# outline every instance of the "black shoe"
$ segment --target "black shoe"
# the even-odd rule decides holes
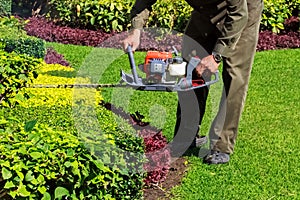
[[[212,150],[208,155],[203,158],[203,162],[207,164],[224,164],[228,162],[229,162],[230,159],[230,155],[229,154],[218,151],[216,151]]]

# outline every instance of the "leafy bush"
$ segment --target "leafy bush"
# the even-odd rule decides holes
[[[129,11],[132,6],[134,1],[130,0],[103,0],[105,1],[92,0],[84,1],[76,0],[62,1],[52,0],[48,3],[50,7],[48,15],[52,20],[56,21],[60,24],[75,27],[85,28],[97,30],[98,29],[104,30],[108,32],[113,31],[121,31],[126,30],[129,23]]]
[[[295,32],[299,31],[300,24],[300,20],[298,16],[293,16],[285,20],[284,25],[284,31],[287,32]]]
[[[279,33],[280,31],[284,30],[284,24],[285,20],[289,18],[293,15],[293,11],[296,9],[299,9],[300,4],[300,0],[285,1],[287,0],[264,0],[264,9],[262,14],[261,29],[262,30],[269,30],[275,33]]]
[[[0,0],[0,16],[3,15],[7,15],[11,14],[11,6],[12,0]]]
[[[43,58],[45,54],[45,44],[43,40],[39,38],[28,36],[24,30],[23,31],[23,26],[24,26],[26,22],[18,19],[14,17],[7,17],[5,18],[1,18],[0,21],[0,32],[1,30],[0,42],[2,45],[2,49],[3,49],[8,52],[13,52],[13,51],[19,54],[26,54],[33,57],[38,58]]]
[[[128,114],[124,112],[121,108],[118,108],[108,103],[102,102],[101,104],[107,109],[126,120],[138,133],[143,139],[144,145],[144,149],[146,156],[147,160],[144,165],[144,170],[147,172],[144,182],[147,186],[159,183],[165,180],[169,170],[170,166],[171,159],[170,150],[167,145],[167,141],[161,130],[158,130],[154,127],[150,126],[150,122],[143,122],[144,117],[137,112],[134,114]]]
[[[104,30],[107,32],[117,31],[118,32],[126,30],[130,27],[130,19],[129,17],[130,11],[135,1],[131,0],[122,1],[120,0],[107,0],[103,1],[91,0],[87,1],[73,0],[69,0],[66,4],[66,1],[57,1],[53,0],[49,2],[50,7],[48,17],[52,20],[62,25],[73,27],[78,27],[84,29],[97,29]],[[166,0],[160,0],[155,4],[153,6],[153,11],[149,19],[149,26],[153,26],[165,28],[168,28],[179,31],[183,31],[190,15],[191,7],[183,0],[178,1]]]
[[[37,124],[34,128],[35,121],[27,122],[24,128],[16,125],[11,130],[7,125],[11,127],[13,123],[1,118],[0,146],[0,159],[1,177],[0,185],[2,186],[1,195],[3,197],[38,199],[61,199],[64,197],[74,199],[131,199],[139,195],[141,191],[137,190],[139,175],[129,177],[128,173],[116,167],[110,168],[100,160],[90,154],[76,136],[67,132],[55,131],[46,125]],[[98,145],[102,144],[98,141]],[[101,147],[105,150],[105,146]]]
[[[93,89],[82,89],[79,93],[82,97],[78,97],[82,104],[79,104],[79,109],[72,108],[74,89],[54,88],[45,89],[27,88],[26,90],[31,93],[31,98],[27,101],[22,102],[14,109],[0,109],[0,116],[7,116],[0,121],[0,172],[0,187],[4,189],[0,193],[1,197],[44,199],[62,199],[63,196],[69,199],[140,199],[142,195],[143,177],[144,179],[143,164],[144,159],[139,156],[144,150],[141,137],[137,137],[134,131],[125,125],[117,125],[113,114],[97,104],[101,98],[99,92],[89,91]],[[55,84],[74,83],[76,76],[76,71],[72,68],[54,64],[44,65],[40,69],[38,78],[34,80],[34,84]],[[87,117],[88,122],[83,127],[88,130],[89,137],[85,138],[81,130],[75,127],[74,109],[79,112],[79,116]],[[90,128],[91,122],[89,116],[91,112],[85,105],[93,105],[98,117],[97,123],[101,126],[101,131]],[[25,127],[19,126],[23,120],[29,121]],[[86,93],[91,93],[96,97],[87,99],[83,97],[92,95]],[[88,83],[89,79],[82,77],[80,81]],[[37,125],[33,128],[36,121],[31,118],[38,119]],[[7,121],[11,118],[18,119],[14,121]],[[130,153],[125,155],[124,151]]]
[[[270,50],[286,48],[299,48],[300,46],[300,32],[289,32],[282,34],[276,34],[271,31],[262,31],[261,33],[260,31],[259,38],[257,47],[257,51]]]
[[[37,58],[44,58],[45,54],[45,45],[43,40],[35,38],[31,37],[33,38],[22,38],[16,39],[4,38],[3,41],[5,43],[5,47],[4,50],[8,52],[13,52],[13,51],[19,54],[24,54]]]
[[[0,50],[0,58],[1,56],[0,65],[0,104],[3,106],[11,106],[15,103],[24,98],[28,98],[27,93],[23,93],[23,88],[35,78],[37,77],[37,69],[41,63],[41,59],[37,59],[24,55],[18,55],[15,53],[8,53]],[[16,97],[16,100],[11,98]]]
[[[172,0],[158,0],[152,7],[152,11],[149,18],[148,26],[151,27],[167,28],[173,30],[181,32],[184,32],[184,30],[188,22],[192,9],[185,0],[180,0],[176,1]]]

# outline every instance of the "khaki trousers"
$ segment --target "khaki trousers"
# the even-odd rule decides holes
[[[261,14],[263,7],[263,2],[260,0],[248,0],[248,21],[235,47],[229,56],[223,59],[223,70],[222,77],[224,86],[223,93],[219,106],[218,112],[212,123],[209,134],[210,142],[210,148],[219,151],[226,153],[233,153],[238,131],[238,127],[242,111],[244,107],[250,75],[256,50]],[[215,43],[218,36],[222,21],[216,24],[211,23],[211,17],[217,13],[212,14],[205,9],[205,12],[197,11],[193,11],[191,18],[187,26],[183,40],[183,47],[182,54],[184,59],[189,60],[191,56],[198,56],[201,58],[208,55],[212,52]],[[198,125],[201,125],[202,118],[204,114],[208,92],[208,88],[203,88],[188,92],[179,92],[178,97],[177,120],[175,128],[175,135],[178,141],[182,141],[187,140],[192,142],[198,131]]]

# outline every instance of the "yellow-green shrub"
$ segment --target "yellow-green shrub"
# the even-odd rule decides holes
[[[97,104],[102,99],[99,91],[88,89],[77,89],[84,90],[81,97],[75,99],[83,101],[77,104],[73,102],[73,89],[26,88],[27,92],[31,92],[32,98],[22,103],[13,109],[0,109],[0,116],[5,116],[5,119],[0,117],[0,173],[0,188],[4,188],[0,192],[0,196],[7,198],[52,199],[65,197],[69,199],[140,199],[142,195],[142,190],[144,174],[143,169],[143,161],[140,157],[143,153],[143,138],[137,137],[136,132],[125,123],[121,124],[117,123],[112,113]],[[76,71],[72,68],[54,64],[49,65],[43,64],[39,71],[39,75],[33,84],[72,84],[76,81],[83,83],[89,83],[89,79],[85,78],[75,79]],[[96,121],[89,117],[93,111],[96,115]],[[82,123],[83,129],[79,127],[75,123]],[[90,95],[96,98],[85,98]],[[94,129],[95,125],[101,129]],[[77,115],[77,119],[74,115],[75,111]],[[28,122],[23,126],[24,121]]]
[[[31,98],[26,101],[21,102],[21,106],[29,108],[29,107],[50,106],[48,107],[55,106],[63,106],[72,105],[74,92],[75,88],[27,88],[27,91],[31,93]],[[33,81],[32,85],[47,85],[70,84],[74,84],[76,81],[82,83],[88,83],[90,82],[88,78],[76,78],[76,72],[74,68],[67,67],[57,64],[44,64],[40,68],[38,73],[38,77]],[[102,99],[100,93],[95,91],[95,89],[82,88],[84,89],[76,88],[77,92],[80,94],[79,90],[83,90],[82,94],[95,97],[89,100],[92,102],[85,102],[90,104],[93,102],[96,106]]]
[[[20,102],[23,98],[28,98],[28,94],[24,92],[23,88],[28,84],[33,81],[33,79],[37,77],[37,70],[40,65],[42,60],[34,58],[24,55],[19,55],[15,53],[8,53],[4,51],[0,50],[0,106],[12,106],[16,103]]]

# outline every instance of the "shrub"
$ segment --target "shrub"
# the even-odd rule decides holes
[[[287,0],[264,0],[264,9],[262,14],[261,29],[262,30],[269,30],[275,33],[279,33],[280,31],[284,30],[284,25],[285,19],[286,19],[290,18],[293,14],[294,9],[299,9],[300,4],[300,0],[285,1]]]
[[[3,41],[5,43],[5,47],[4,50],[10,53],[10,52],[14,52],[13,51],[19,54],[24,54],[37,58],[44,58],[45,54],[45,44],[43,40],[35,38],[31,37],[33,38],[20,38],[16,39],[4,38]]]
[[[293,16],[287,19],[285,19],[284,26],[284,31],[287,32],[295,32],[299,31],[300,24],[300,20],[298,16]]]
[[[122,1],[120,0],[107,0],[103,1],[91,0],[87,1],[73,0],[69,0],[66,4],[66,1],[55,1],[53,0],[49,2],[50,7],[48,17],[52,20],[62,25],[73,27],[78,27],[84,29],[99,29],[104,30],[107,32],[116,31],[118,32],[126,30],[130,27],[130,19],[129,17],[130,11],[135,1],[131,0]],[[168,28],[179,31],[183,31],[190,15],[191,7],[183,0],[178,1],[166,0],[160,0],[155,4],[153,6],[153,11],[150,16],[148,25],[157,27]]]
[[[0,16],[3,15],[10,15],[11,13],[11,6],[12,0],[0,0]]]
[[[69,66],[69,64],[64,58],[64,56],[58,53],[52,48],[50,48],[50,47],[46,49],[46,54],[44,58],[45,63],[50,64],[59,64],[65,66]]]
[[[144,169],[146,172],[146,176],[143,182],[148,186],[152,184],[156,184],[161,182],[165,180],[169,170],[170,166],[171,159],[170,150],[167,145],[167,141],[161,130],[158,130],[154,127],[150,126],[150,123],[143,121],[144,116],[140,115],[137,111],[135,114],[128,114],[124,112],[121,108],[117,108],[109,103],[102,102],[101,104],[107,109],[126,120],[138,133],[143,140],[144,146],[145,155],[147,160],[144,165]]]
[[[79,91],[80,96],[75,96],[79,103],[71,99],[74,95],[74,89],[54,88],[47,89],[27,88],[32,97],[27,101],[22,102],[14,109],[0,109],[0,116],[5,116],[5,120],[0,117],[0,171],[4,172],[4,177],[0,174],[1,197],[43,199],[55,199],[57,196],[59,200],[63,196],[69,199],[140,199],[142,195],[142,190],[144,174],[143,170],[143,159],[138,156],[143,154],[142,137],[137,137],[136,132],[124,125],[117,125],[113,114],[97,104],[101,98],[99,92],[91,91],[93,89],[83,89]],[[54,64],[50,65],[43,65],[40,69],[38,78],[34,80],[34,84],[62,84],[74,83],[76,76],[76,71],[72,68]],[[89,116],[95,108],[98,117],[97,124],[102,130],[95,130]],[[83,122],[84,132],[76,126],[74,122]],[[89,82],[83,76],[79,82]],[[20,125],[23,120],[28,121],[24,127]],[[74,117],[74,112],[78,112],[79,119]],[[96,98],[85,98],[86,96],[91,97],[90,92]],[[11,117],[16,121],[8,121]],[[92,105],[92,109],[85,105]],[[89,133],[87,138],[85,132]]]
[[[98,29],[104,30],[108,32],[113,31],[121,31],[126,30],[129,23],[129,11],[132,6],[134,1],[130,0],[106,0],[102,1],[94,0],[83,1],[77,0],[74,1],[70,0],[68,2],[64,1],[51,0],[49,3],[50,9],[48,15],[52,20],[56,21],[60,24],[75,27],[85,28],[97,30]]]
[[[0,181],[1,189],[1,197],[11,197],[15,199],[23,198],[34,199],[62,199],[62,197],[74,199],[125,199],[140,198],[140,189],[138,183],[139,176],[135,175],[131,176],[125,171],[123,171],[116,167],[111,168],[107,166],[100,160],[96,157],[90,154],[77,137],[67,132],[56,131],[45,125],[38,124],[34,127],[36,121],[28,121],[23,128],[2,118],[1,121],[0,144],[0,164],[1,176]],[[110,151],[102,143],[102,150]],[[97,142],[98,147],[102,142]],[[14,128],[11,129],[12,123]]]
[[[27,93],[23,91],[23,88],[35,78],[37,77],[37,71],[36,71],[41,63],[41,59],[37,59],[24,55],[18,55],[15,53],[8,53],[0,50],[0,58],[1,56],[0,65],[0,104],[3,106],[11,106],[15,103],[24,98],[28,98]],[[11,98],[16,97],[16,100]]]
[[[33,37],[28,36],[24,30],[23,31],[23,27],[26,22],[23,22],[13,17],[9,17],[11,18],[1,18],[0,25],[1,36],[0,37],[0,42],[2,45],[2,49],[3,49],[8,52],[13,52],[13,51],[19,54],[24,54],[37,58],[43,58],[45,54],[45,44],[43,40],[39,38]]]
[[[185,0],[176,0],[178,1],[170,0],[158,0],[152,7],[152,11],[149,18],[148,26],[151,27],[167,28],[173,30],[181,32],[184,32],[184,30],[187,24],[192,10],[191,6],[189,6]]]
[[[51,42],[57,42],[65,44],[85,45],[88,46],[96,46],[109,37],[112,34],[107,34],[100,30],[98,31],[87,30],[83,30],[78,28],[72,28],[64,26],[57,26],[54,22],[46,20],[45,18],[31,17],[25,27],[27,34],[33,36],[41,38],[46,41]]]
[[[263,31],[259,33],[259,38],[257,46],[257,51],[270,50],[286,48],[299,48],[300,46],[300,32],[289,32],[281,34],[276,34],[271,31]]]

